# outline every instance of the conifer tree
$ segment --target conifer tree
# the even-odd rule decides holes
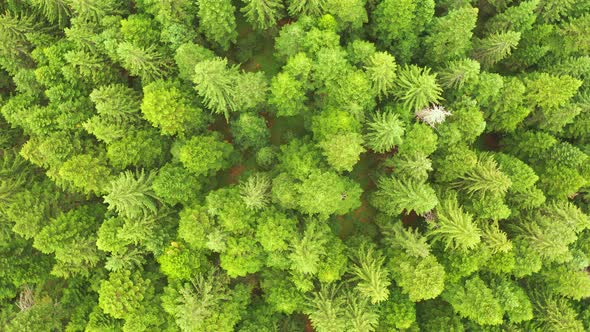
[[[414,180],[402,180],[392,177],[381,177],[378,182],[378,190],[373,194],[371,202],[376,208],[385,213],[392,216],[398,215],[405,211],[408,213],[412,211],[420,215],[430,211],[438,204],[438,200],[434,191],[428,184],[421,183]]]
[[[405,107],[413,110],[419,110],[439,101],[443,98],[441,96],[442,90],[436,80],[436,74],[431,74],[429,68],[423,68],[413,65],[405,66],[398,72],[398,77],[396,81],[396,86],[394,93],[404,104]]]
[[[200,0],[198,15],[200,20],[199,29],[210,41],[218,45],[223,50],[227,50],[231,43],[235,43],[237,35],[235,16],[235,8],[231,1],[232,0]]]
[[[470,195],[478,193],[484,198],[488,195],[504,195],[511,185],[512,183],[509,178],[498,169],[498,165],[491,155],[484,155],[486,154],[480,156],[479,160],[473,169],[469,171],[458,180],[455,185],[463,190]]]
[[[131,171],[125,171],[119,175],[116,179],[111,182],[108,189],[108,194],[104,196],[104,201],[108,206],[109,210],[114,210],[120,215],[127,218],[135,218],[157,213],[157,203],[158,199],[155,195],[151,187],[153,180],[153,176],[150,172],[147,176],[144,171],[134,175]]]
[[[152,46],[146,48],[138,46],[128,42],[122,42],[118,47],[116,51],[119,59],[123,67],[128,70],[131,75],[140,77],[147,82],[150,82],[165,77],[170,65],[168,62],[158,50]]]
[[[346,329],[348,325],[345,309],[345,301],[339,293],[339,289],[332,285],[322,285],[319,291],[314,293],[308,301],[308,307],[305,309],[309,316],[313,326],[318,332],[323,332],[342,331]]]
[[[435,240],[442,241],[445,245],[445,249],[449,248],[463,250],[473,249],[476,245],[480,243],[481,233],[480,229],[474,223],[471,215],[463,211],[454,197],[443,199],[436,209],[436,222],[428,233]]]
[[[449,61],[458,59],[465,56],[471,46],[472,31],[475,27],[478,13],[478,9],[465,6],[459,9],[449,11],[447,15],[433,19],[431,27],[427,30],[430,34],[424,39],[424,44],[426,51],[426,56],[430,63],[434,65],[439,65]]]
[[[319,144],[323,151],[323,153],[330,165],[337,171],[351,171],[360,158],[360,154],[364,152],[365,150],[363,146],[363,139],[361,135],[356,133],[346,133],[344,134],[338,134],[329,136]]]
[[[249,23],[256,29],[261,30],[265,30],[274,26],[278,20],[282,17],[283,3],[275,0],[242,0],[246,4],[241,10]]]
[[[372,83],[374,89],[380,97],[384,97],[390,94],[393,88],[396,75],[396,67],[395,58],[387,52],[375,52],[368,60],[365,69]]]
[[[385,259],[382,254],[371,247],[361,246],[353,256],[354,265],[352,266],[351,271],[358,283],[356,287],[360,294],[361,294],[369,299],[371,303],[378,303],[387,300],[389,293],[388,287],[390,284],[388,273],[383,267]]]
[[[240,194],[246,205],[249,209],[257,210],[265,208],[269,202],[269,192],[271,184],[269,179],[266,175],[262,174],[256,174],[251,176],[244,182],[240,183]]]
[[[367,146],[374,151],[380,153],[388,152],[396,146],[401,144],[403,141],[403,137],[405,130],[405,126],[397,114],[390,111],[386,111],[384,112],[380,112],[374,113],[371,120],[368,124],[368,132],[365,136]]]
[[[521,38],[521,32],[507,31],[503,32],[495,33],[481,40],[476,40],[472,54],[473,57],[481,63],[486,68],[490,67],[502,60],[511,54],[512,50],[516,48]]]
[[[314,16],[319,16],[323,11],[326,4],[326,0],[288,0],[288,11],[291,16],[307,15]]]
[[[195,66],[193,80],[195,84],[195,88],[200,96],[211,111],[218,114],[224,114],[227,120],[229,117],[229,113],[237,110],[238,102],[235,98],[235,83],[237,78],[238,72],[237,68],[233,66],[227,67],[227,59],[215,58],[217,59],[206,60],[199,63]]]

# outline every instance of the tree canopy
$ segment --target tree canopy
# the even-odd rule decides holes
[[[100,331],[232,332],[590,331],[590,1],[580,0],[0,0],[0,330],[9,332]]]

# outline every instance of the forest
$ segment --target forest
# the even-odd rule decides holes
[[[590,0],[0,0],[0,330],[8,332],[144,332],[418,332],[577,332],[590,331]]]

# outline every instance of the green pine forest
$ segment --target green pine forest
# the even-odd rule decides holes
[[[0,330],[8,332],[144,332],[417,332],[563,332],[590,331],[590,0],[0,0]]]

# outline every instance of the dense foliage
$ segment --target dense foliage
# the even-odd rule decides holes
[[[389,332],[394,331],[590,331],[590,1],[580,0],[0,0],[0,330],[11,332],[76,331],[245,331]]]

